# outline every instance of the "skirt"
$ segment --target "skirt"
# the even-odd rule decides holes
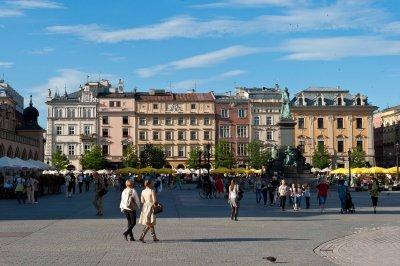
[[[149,204],[150,203],[145,203],[142,208],[142,209],[139,220],[139,224],[149,226],[154,226],[156,223],[156,216],[153,211],[152,204],[153,206],[153,203]]]

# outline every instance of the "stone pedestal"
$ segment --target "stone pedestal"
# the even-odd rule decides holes
[[[279,146],[283,148],[284,147],[295,147],[295,126],[297,123],[292,119],[281,119],[279,123],[278,124],[280,132],[280,141]]]

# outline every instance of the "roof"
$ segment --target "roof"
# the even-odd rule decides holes
[[[214,97],[213,93],[178,93],[165,92],[161,93],[157,93],[153,95],[149,93],[138,93],[135,98],[139,101],[149,102],[162,101],[167,101],[188,102],[199,102],[214,101],[215,97]]]

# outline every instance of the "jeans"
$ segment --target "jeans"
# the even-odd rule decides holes
[[[274,197],[275,191],[274,190],[270,190],[268,191],[269,197],[270,206],[271,205],[275,204],[274,203]]]
[[[319,205],[325,205],[327,197],[325,196],[318,196],[319,201]]]
[[[268,191],[264,190],[262,190],[262,194],[264,205],[268,204],[267,203],[268,197]],[[270,202],[271,200],[271,195],[270,197]]]
[[[345,197],[339,197],[341,204],[341,209],[344,210],[345,210]]]
[[[259,203],[261,202],[262,195],[261,194],[261,189],[257,189],[255,190],[256,196],[256,202]]]
[[[36,204],[38,201],[38,191],[34,191],[34,200]]]
[[[19,204],[21,204],[21,199],[24,204],[25,204],[26,201],[24,193],[22,191],[18,191],[17,193],[16,191],[16,197]]]
[[[82,193],[83,182],[78,182],[79,192],[80,193]]]
[[[88,192],[90,187],[90,182],[89,181],[85,181],[85,191]]]
[[[126,216],[128,224],[127,229],[124,233],[124,235],[129,235],[131,239],[134,239],[132,230],[136,224],[136,220],[137,216],[136,215],[136,211],[134,210],[125,210],[123,211]]]
[[[280,204],[282,208],[282,210],[285,210],[286,198],[286,196],[280,196]]]
[[[310,207],[310,197],[305,197],[306,201],[306,208],[309,209]]]

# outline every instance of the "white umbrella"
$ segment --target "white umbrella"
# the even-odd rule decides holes
[[[19,164],[13,159],[6,156],[0,158],[0,168],[16,169],[20,169],[22,168],[20,164]]]
[[[176,170],[178,174],[182,174],[184,170],[184,169],[179,168],[179,169]]]
[[[60,173],[64,175],[65,175],[70,172],[71,171],[69,171],[65,169],[63,170],[61,170]]]
[[[186,169],[182,171],[184,172],[182,173],[187,174],[191,174],[191,170],[190,169]]]
[[[32,162],[30,161],[23,160],[17,157],[13,159],[19,164],[24,166],[23,169],[25,168],[32,169],[41,169],[41,168]]]
[[[312,173],[319,172],[322,170],[318,168],[312,168],[311,171]]]
[[[97,171],[98,174],[107,174],[110,172],[108,170],[104,169]]]
[[[78,170],[74,170],[73,173],[76,175],[82,173]]]
[[[331,172],[331,169],[327,167],[323,169],[319,172],[323,173],[327,173]]]
[[[82,173],[87,174],[92,174],[95,172],[92,170],[86,170]]]
[[[38,167],[36,168],[47,170],[51,168],[51,166],[43,162],[30,159],[26,162],[28,162],[36,166]]]

